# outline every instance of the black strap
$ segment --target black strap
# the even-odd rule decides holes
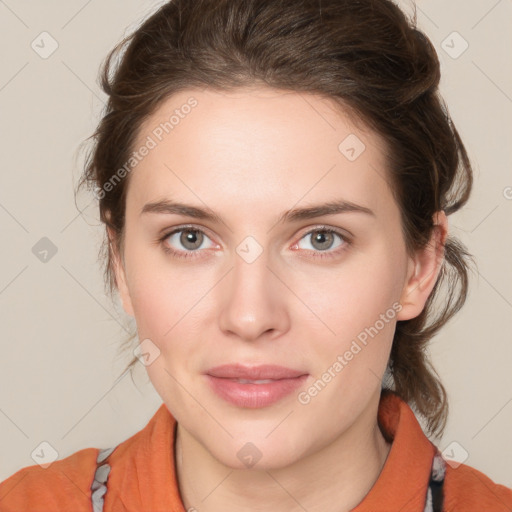
[[[426,499],[424,512],[442,512],[444,499],[444,482],[446,471],[446,464],[440,452],[436,448],[436,452],[433,458],[431,473]]]

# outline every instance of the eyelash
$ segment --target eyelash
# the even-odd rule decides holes
[[[352,243],[351,239],[349,237],[338,230],[327,226],[318,226],[304,234],[300,239],[317,232],[328,233],[333,233],[339,236],[344,243],[341,247],[333,251],[310,251],[316,254],[313,258],[317,259],[332,258],[347,250]],[[167,246],[165,242],[170,236],[183,231],[192,231],[201,233],[207,236],[203,230],[190,225],[188,226],[180,226],[168,232],[158,239],[165,253],[177,258],[185,259],[198,257],[195,255],[201,250],[189,251],[177,251]]]

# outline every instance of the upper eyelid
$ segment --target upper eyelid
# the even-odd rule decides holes
[[[184,225],[182,226],[178,226],[171,228],[168,231],[164,230],[163,231],[161,236],[164,240],[173,234],[179,233],[180,231],[184,231],[188,230],[193,231],[193,230],[201,232],[204,234],[208,235],[209,239],[215,238],[208,234],[209,230],[205,229],[205,228],[192,225]]]

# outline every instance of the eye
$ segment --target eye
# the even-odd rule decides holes
[[[180,258],[195,257],[195,253],[201,248],[205,239],[209,239],[203,231],[199,229],[191,227],[180,227],[164,235],[160,240],[162,244],[164,251],[171,254],[176,257]],[[177,250],[168,246],[172,244],[180,245],[186,249],[184,250]],[[168,240],[168,244],[164,243]]]
[[[310,238],[311,240],[312,251],[318,253],[327,253],[325,254],[315,254],[313,257],[319,258],[336,256],[341,252],[347,249],[350,244],[348,236],[335,229],[327,227],[318,227],[313,230],[305,234],[298,243],[294,245],[294,248],[305,248],[301,245],[301,241]],[[341,241],[336,245],[334,245],[337,236]],[[337,250],[329,250],[333,248]]]
[[[205,240],[211,240],[203,230],[190,226],[181,226],[163,235],[159,240],[165,253],[170,254],[174,257],[179,258],[189,258],[198,257],[201,249],[212,248],[215,244],[211,243],[210,247],[203,247]],[[304,249],[300,242],[312,236],[312,249],[307,249],[314,253],[313,258],[317,258],[334,257],[346,250],[351,244],[349,237],[336,229],[323,226],[314,229],[306,233],[291,249]],[[337,236],[341,240],[337,245],[333,245]],[[176,250],[177,246],[182,246]],[[334,246],[335,250],[330,250]]]

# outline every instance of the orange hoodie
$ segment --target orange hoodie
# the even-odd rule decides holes
[[[186,512],[180,496],[174,464],[174,438],[176,430],[176,421],[163,403],[144,428],[114,448],[106,450],[87,448],[77,452],[44,468],[38,465],[29,466],[21,469],[0,484],[0,512],[100,512]],[[388,457],[376,482],[362,501],[352,512],[421,512],[433,510],[427,499],[433,459],[438,450],[424,434],[411,408],[394,393],[382,392],[377,418],[382,432],[392,444]],[[482,473],[464,464],[445,464],[443,512],[512,512],[512,489],[495,483]]]

